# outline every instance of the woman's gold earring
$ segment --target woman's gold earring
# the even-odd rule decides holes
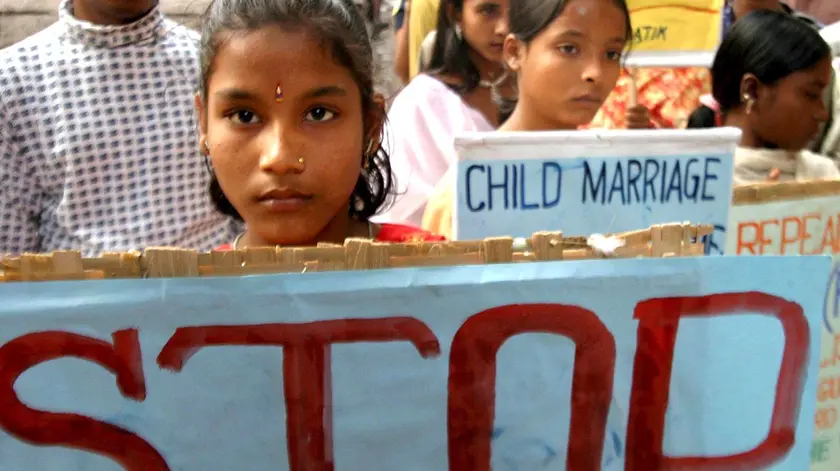
[[[202,138],[200,141],[200,146],[201,150],[205,155],[209,155],[210,153],[209,145],[207,143],[206,139]]]
[[[742,97],[744,102],[746,106],[746,112],[748,115],[751,114],[755,101],[755,99],[747,93],[744,93]]]

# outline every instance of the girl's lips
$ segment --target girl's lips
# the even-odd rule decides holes
[[[276,198],[270,197],[268,198],[263,198],[258,201],[259,205],[270,212],[281,213],[296,212],[301,210],[311,202],[312,198],[310,197],[296,197]]]
[[[312,195],[307,194],[293,189],[284,188],[280,189],[273,189],[262,194],[257,200],[259,205],[271,212],[275,212],[282,213],[299,211],[309,203],[312,199]]]
[[[599,107],[603,104],[603,100],[593,95],[584,95],[572,99],[573,102],[583,106],[592,107]]]

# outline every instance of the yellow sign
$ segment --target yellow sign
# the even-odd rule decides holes
[[[633,28],[633,37],[632,52],[668,52],[675,51],[698,52],[714,52],[721,38],[723,0],[628,0]]]

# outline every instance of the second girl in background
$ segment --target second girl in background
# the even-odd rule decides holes
[[[491,131],[499,125],[499,110],[493,96],[513,94],[512,80],[505,71],[502,60],[503,46],[507,32],[508,0],[443,0],[440,7],[434,46],[428,72],[415,77],[395,99],[388,113],[389,128],[384,144],[391,156],[399,195],[395,203],[382,217],[382,221],[419,225],[429,196],[445,173],[456,160],[454,136],[467,131]]]
[[[510,34],[505,41],[504,54],[507,65],[517,76],[518,99],[511,103],[512,113],[499,131],[528,131],[573,130],[589,123],[614,88],[620,74],[622,53],[630,41],[632,32],[628,8],[624,0],[517,0],[511,3],[509,17]],[[439,185],[426,210],[423,225],[442,235],[451,236],[451,224],[454,189],[454,172],[449,172]]]

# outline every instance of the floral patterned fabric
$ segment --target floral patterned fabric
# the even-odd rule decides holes
[[[635,71],[639,103],[648,108],[652,122],[659,128],[684,128],[689,116],[699,105],[700,96],[711,92],[711,75],[707,68],[640,68]],[[627,124],[625,116],[631,89],[631,74],[627,71],[623,71],[614,90],[588,128],[602,128],[621,129],[626,128]]]

